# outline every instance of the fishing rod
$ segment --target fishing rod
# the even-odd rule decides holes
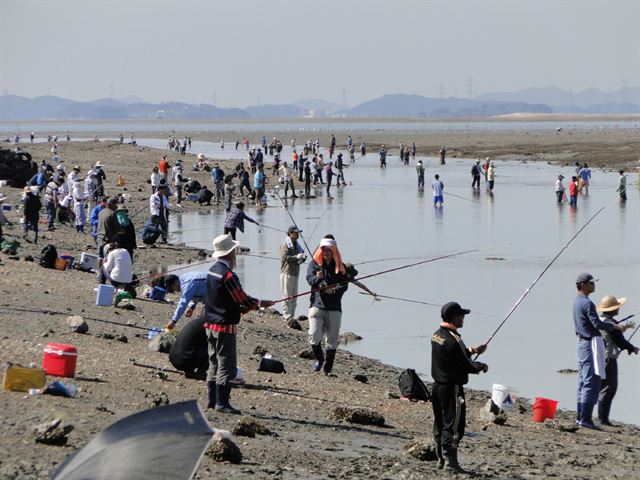
[[[533,282],[524,292],[508,312],[506,316],[487,340],[484,345],[488,345],[516,309],[533,288],[546,272],[582,231],[603,211],[605,207],[601,207],[579,230],[575,233],[537,277]],[[480,354],[478,352],[474,358],[477,359]]]
[[[302,230],[301,230],[282,199],[279,193],[279,188],[276,188],[271,181],[268,175],[265,175],[265,179],[272,187],[283,208],[284,209],[299,233],[299,236],[302,241],[307,249],[309,256],[313,255],[313,253],[302,234]]]
[[[215,229],[212,227],[203,227],[201,228],[178,230],[171,232],[172,235],[177,235],[182,234],[188,232],[207,231]],[[288,232],[285,230],[269,226],[262,224],[258,225],[263,228],[269,229],[284,233]]]
[[[630,336],[628,337],[627,341],[630,341],[631,339],[640,328],[640,325],[638,325],[634,330]]]
[[[475,204],[479,204],[480,203],[476,201],[459,195],[453,194],[449,192],[444,191],[443,193],[446,195],[447,195],[467,201]]]
[[[623,319],[616,321],[618,324],[628,320],[632,318],[640,313],[640,311],[636,312],[623,318]]]
[[[359,281],[392,272],[408,268],[435,261],[478,251],[478,249],[473,249],[452,254],[435,257],[426,260],[402,266],[363,276],[358,278],[336,283],[307,291],[299,294],[287,297],[274,301],[274,304],[314,293],[320,291],[333,288],[346,283],[351,283],[355,281]]]
[[[439,304],[431,303],[427,302],[399,297],[389,296],[377,294],[374,296],[381,298],[389,299],[419,304],[440,308],[443,305]],[[492,315],[485,313],[479,312],[474,310],[474,313],[485,316],[493,317],[496,315]],[[364,292],[358,292],[359,294],[372,296],[372,295]]]
[[[314,237],[313,236],[322,219],[329,208],[329,205],[327,205],[320,217],[318,219],[310,235],[310,239]]]

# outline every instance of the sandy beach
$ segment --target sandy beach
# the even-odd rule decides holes
[[[159,376],[157,370],[134,366],[134,362],[171,369],[167,356],[147,349],[147,328],[165,325],[175,305],[135,299],[136,311],[95,306],[96,275],[79,271],[47,270],[32,261],[46,243],[54,243],[59,253],[68,252],[79,258],[80,252],[94,250],[92,239],[61,225],[53,233],[42,230],[38,246],[22,241],[17,209],[6,213],[14,228],[5,227],[5,236],[21,241],[17,257],[0,254],[0,348],[0,363],[40,363],[46,342],[70,343],[78,347],[77,395],[75,399],[4,391],[0,397],[0,479],[45,479],[74,449],[83,447],[97,432],[119,419],[166,401],[174,402],[196,398],[204,408],[206,384],[174,373]],[[416,437],[430,438],[433,418],[430,403],[402,401],[397,397],[399,369],[343,350],[339,351],[334,378],[311,374],[311,361],[299,357],[307,348],[306,321],[301,332],[289,329],[276,313],[252,314],[243,317],[238,363],[245,371],[246,387],[233,390],[234,405],[278,436],[233,437],[245,457],[242,464],[217,463],[205,455],[194,478],[348,478],[429,478],[441,474],[434,461],[422,461],[403,453],[404,446]],[[468,434],[461,443],[460,460],[474,478],[633,478],[640,458],[639,427],[626,424],[596,432],[575,429],[575,412],[561,410],[554,421],[533,424],[530,401],[520,399],[503,426],[479,419],[478,412],[490,397],[490,392],[467,391]],[[626,168],[631,174],[640,156],[640,140],[634,129],[561,131],[458,131],[430,133],[351,132],[356,146],[363,140],[374,157],[379,145],[386,144],[396,155],[399,143],[416,142],[419,154],[435,156],[443,144],[452,158],[485,158],[553,162],[571,166],[577,160],[599,169]],[[129,194],[128,207],[137,230],[146,219],[149,193],[148,175],[165,151],[107,141],[70,143],[59,141],[59,154],[67,169],[78,163],[84,174],[99,159],[105,167],[107,192]],[[202,261],[207,252],[178,245],[136,249],[133,270],[140,275],[152,274],[169,265]],[[58,418],[74,426],[67,446],[59,447],[34,443],[33,426]],[[384,416],[386,426],[356,425],[337,420],[332,415],[337,406],[368,408]],[[246,135],[253,144],[258,144],[263,132],[182,132],[176,129],[176,136],[216,142],[223,136],[228,147]],[[257,372],[259,346],[284,362],[288,373],[279,375]],[[205,411],[212,426],[231,431],[239,417]],[[84,315],[90,327],[87,334],[72,333],[64,321],[68,315]],[[210,186],[210,173],[189,171],[196,160],[197,150],[183,156],[188,175]],[[37,162],[51,156],[48,144],[21,145]],[[210,211],[223,216],[224,206],[201,207],[184,201],[184,211]],[[22,189],[3,187],[7,204],[18,204]],[[264,132],[288,146],[291,132]],[[238,161],[220,161],[222,168],[229,171]],[[147,138],[165,138],[167,132],[145,133]],[[349,133],[335,132],[340,147]],[[117,175],[125,177],[126,186],[116,187]],[[356,374],[367,376],[366,384],[354,380]],[[328,144],[330,134],[319,135],[323,145]],[[307,139],[300,133],[298,144]],[[178,155],[169,153],[171,163]]]

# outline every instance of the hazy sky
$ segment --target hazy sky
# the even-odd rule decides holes
[[[68,1],[0,0],[0,92],[31,97],[48,94],[79,100],[135,95],[151,102],[174,100],[195,103],[214,103],[220,106],[242,106],[319,98],[342,103],[344,89],[348,106],[391,92],[468,97],[470,88],[475,94],[551,85],[579,91],[593,86],[605,90],[640,85],[640,0],[432,1],[267,0],[263,1],[169,0],[92,0]]]

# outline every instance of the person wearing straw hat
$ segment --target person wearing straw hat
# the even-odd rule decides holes
[[[589,429],[597,429],[592,420],[593,409],[598,400],[601,383],[601,378],[605,378],[604,359],[604,343],[600,331],[610,332],[616,330],[622,332],[626,331],[626,326],[605,322],[598,317],[595,304],[587,297],[594,292],[596,279],[590,273],[580,273],[575,281],[578,292],[573,308],[573,316],[575,332],[578,338],[577,357],[579,365],[577,395],[577,418],[576,423],[581,427]]]
[[[618,383],[618,371],[617,360],[622,350],[626,350],[629,355],[633,353],[638,355],[639,349],[626,340],[621,332],[617,330],[607,331],[603,329],[602,334],[605,344],[605,369],[606,377],[602,379],[598,400],[598,418],[601,425],[609,426],[613,426],[609,420],[609,416],[613,400],[617,391]],[[597,306],[597,310],[602,313],[601,320],[605,323],[613,325],[618,325],[615,317],[619,312],[621,306],[626,302],[627,298],[623,297],[616,298],[614,295],[606,295]]]
[[[207,373],[208,397],[207,407],[223,413],[240,414],[240,411],[232,407],[229,402],[231,387],[231,381],[235,378],[237,370],[236,338],[237,328],[241,314],[249,311],[271,306],[274,302],[266,300],[259,300],[246,294],[243,289],[237,276],[233,271],[236,260],[236,249],[239,244],[228,233],[213,238],[213,257],[217,260],[209,270],[207,275],[205,305],[203,314],[207,331],[209,358],[209,369]]]
[[[488,365],[470,360],[472,355],[484,353],[488,347],[484,344],[472,347],[466,347],[458,330],[463,327],[465,317],[472,311],[462,308],[458,302],[448,302],[442,306],[440,328],[434,332],[431,338],[432,355],[431,360],[431,374],[433,379],[431,400],[434,414],[434,440],[440,468],[446,468],[454,472],[464,472],[459,463],[457,455],[458,445],[464,434],[465,427],[466,409],[463,386],[468,383],[469,375],[488,371]]]

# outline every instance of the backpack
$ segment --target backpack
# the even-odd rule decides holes
[[[262,357],[259,363],[258,370],[259,371],[274,373],[286,373],[284,365],[281,361],[271,358]]]
[[[42,249],[40,257],[40,265],[45,268],[55,268],[55,263],[58,257],[57,251],[55,246],[48,244]]]
[[[17,253],[18,248],[20,244],[16,241],[12,241],[4,240],[0,243],[0,251],[3,253],[10,255],[16,255]]]
[[[399,388],[402,396],[412,400],[430,401],[430,393],[427,387],[416,373],[414,369],[407,369],[400,374],[399,381]]]

